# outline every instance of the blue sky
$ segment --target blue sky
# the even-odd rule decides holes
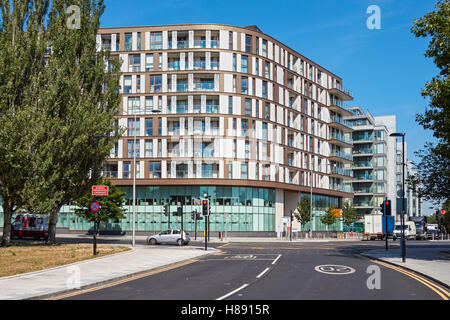
[[[354,100],[350,105],[357,105],[369,110],[374,116],[396,114],[397,118],[397,131],[405,132],[408,145],[408,159],[417,160],[413,152],[418,150],[428,141],[433,141],[432,132],[426,131],[415,122],[415,114],[425,111],[427,101],[421,95],[421,90],[426,82],[438,73],[432,61],[424,56],[428,43],[428,39],[416,38],[410,31],[413,21],[434,10],[435,0],[323,0],[319,1],[291,0],[229,1],[179,0],[168,0],[157,2],[141,0],[105,0],[107,8],[102,18],[102,27],[197,23],[217,23],[241,26],[256,25],[265,33],[273,37],[327,69],[343,78],[344,86],[353,93]],[[365,12],[370,5],[378,5],[381,10],[381,30],[369,30],[365,24],[370,15]],[[428,205],[423,208],[428,212]]]

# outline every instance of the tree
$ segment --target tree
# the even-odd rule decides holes
[[[434,137],[438,140],[436,145],[428,143],[423,151],[416,154],[422,158],[418,168],[420,176],[423,183],[424,193],[424,198],[437,202],[441,202],[449,199],[448,194],[448,184],[442,186],[442,182],[446,182],[450,181],[450,171],[449,167],[450,151],[450,81],[448,77],[450,65],[450,2],[447,0],[440,0],[435,4],[436,10],[427,14],[418,20],[416,19],[411,29],[412,33],[417,37],[430,37],[430,42],[427,50],[425,56],[433,59],[436,66],[440,69],[440,73],[430,81],[426,83],[425,87],[422,91],[422,96],[430,99],[429,107],[425,110],[425,114],[416,114],[416,121],[426,129],[432,130]],[[427,179],[430,175],[439,179],[436,182],[431,179]],[[447,187],[447,192],[445,192],[445,187]]]
[[[34,212],[50,214],[48,243],[55,243],[57,217],[62,206],[86,193],[96,180],[92,173],[95,164],[101,171],[101,165],[109,155],[120,134],[115,117],[119,112],[120,96],[119,72],[121,64],[118,59],[112,59],[109,52],[97,49],[96,37],[100,23],[100,18],[105,8],[102,0],[80,0],[73,2],[80,7],[80,29],[71,29],[67,28],[66,0],[53,0],[49,14],[48,27],[46,31],[46,41],[51,50],[51,54],[44,72],[46,84],[41,87],[38,104],[32,117],[38,125],[34,133],[32,144],[33,153],[32,166],[33,177],[26,182],[26,192],[28,199],[28,208]],[[99,134],[110,138],[98,141],[98,153],[95,159],[94,136]]]
[[[328,228],[332,225],[336,223],[337,219],[337,218],[333,210],[335,210],[335,208],[331,206],[331,207],[328,208],[326,213],[323,217],[322,215],[321,219],[320,219],[322,223],[328,226]]]
[[[306,223],[310,222],[311,216],[311,203],[309,198],[307,197],[302,197],[300,201],[299,201],[297,205],[297,209],[294,213],[294,216],[299,223],[301,224],[303,230],[306,224]]]
[[[92,196],[91,192],[88,192],[72,203],[77,207],[74,211],[77,215],[91,222],[97,222],[97,224],[101,222],[107,222],[110,220],[116,221],[118,219],[122,219],[125,217],[123,213],[127,210],[123,209],[125,192],[120,191],[120,189],[114,185],[108,180],[99,181],[99,185],[104,185],[109,187],[109,196]],[[98,203],[101,208],[94,214],[91,209],[90,206],[94,201]]]
[[[352,223],[358,221],[357,211],[356,210],[350,201],[345,201],[344,204],[342,211],[342,220],[345,226],[346,225],[348,229]]]
[[[46,45],[43,35],[45,14],[48,8],[49,2],[44,0],[26,1],[14,1],[0,0],[0,127],[0,194],[3,200],[2,204],[4,215],[3,234],[0,246],[8,246],[10,242],[11,219],[13,215],[25,205],[28,199],[23,191],[26,182],[32,173],[30,165],[32,157],[32,139],[37,125],[30,116],[34,107],[39,99],[39,85],[42,81],[42,69]]]

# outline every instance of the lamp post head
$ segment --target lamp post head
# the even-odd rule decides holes
[[[405,135],[405,133],[391,133],[390,136],[395,137],[404,137]]]

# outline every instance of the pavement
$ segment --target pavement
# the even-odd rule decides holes
[[[401,249],[398,247],[389,248],[387,252],[384,248],[365,252],[362,255],[372,258],[390,263],[414,271],[430,278],[440,283],[450,289],[450,241],[433,241],[433,243],[440,244],[440,246],[422,245],[418,244],[412,245],[407,244],[406,251],[406,261],[402,263]]]
[[[95,258],[72,264],[25,274],[0,278],[0,300],[40,299],[47,298],[79,289],[83,289],[135,276],[156,268],[167,267],[171,265],[187,263],[191,260],[205,255],[217,252],[215,248],[210,248],[206,251],[200,247],[187,246],[183,247],[174,246],[154,247],[140,245],[129,251],[99,258]]]

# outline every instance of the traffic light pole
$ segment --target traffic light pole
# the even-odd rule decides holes
[[[207,251],[207,240],[208,242],[207,233],[207,226],[209,222],[209,218],[210,217],[206,216],[205,223],[205,251]]]
[[[292,209],[290,212],[290,241],[292,241],[292,217],[293,219],[292,214]]]
[[[385,242],[386,240],[385,246],[386,252],[388,249],[388,219],[386,213],[386,203],[385,201],[383,208],[384,213],[383,211],[383,213],[385,217],[385,238],[386,236]],[[386,199],[387,201],[387,198]]]

